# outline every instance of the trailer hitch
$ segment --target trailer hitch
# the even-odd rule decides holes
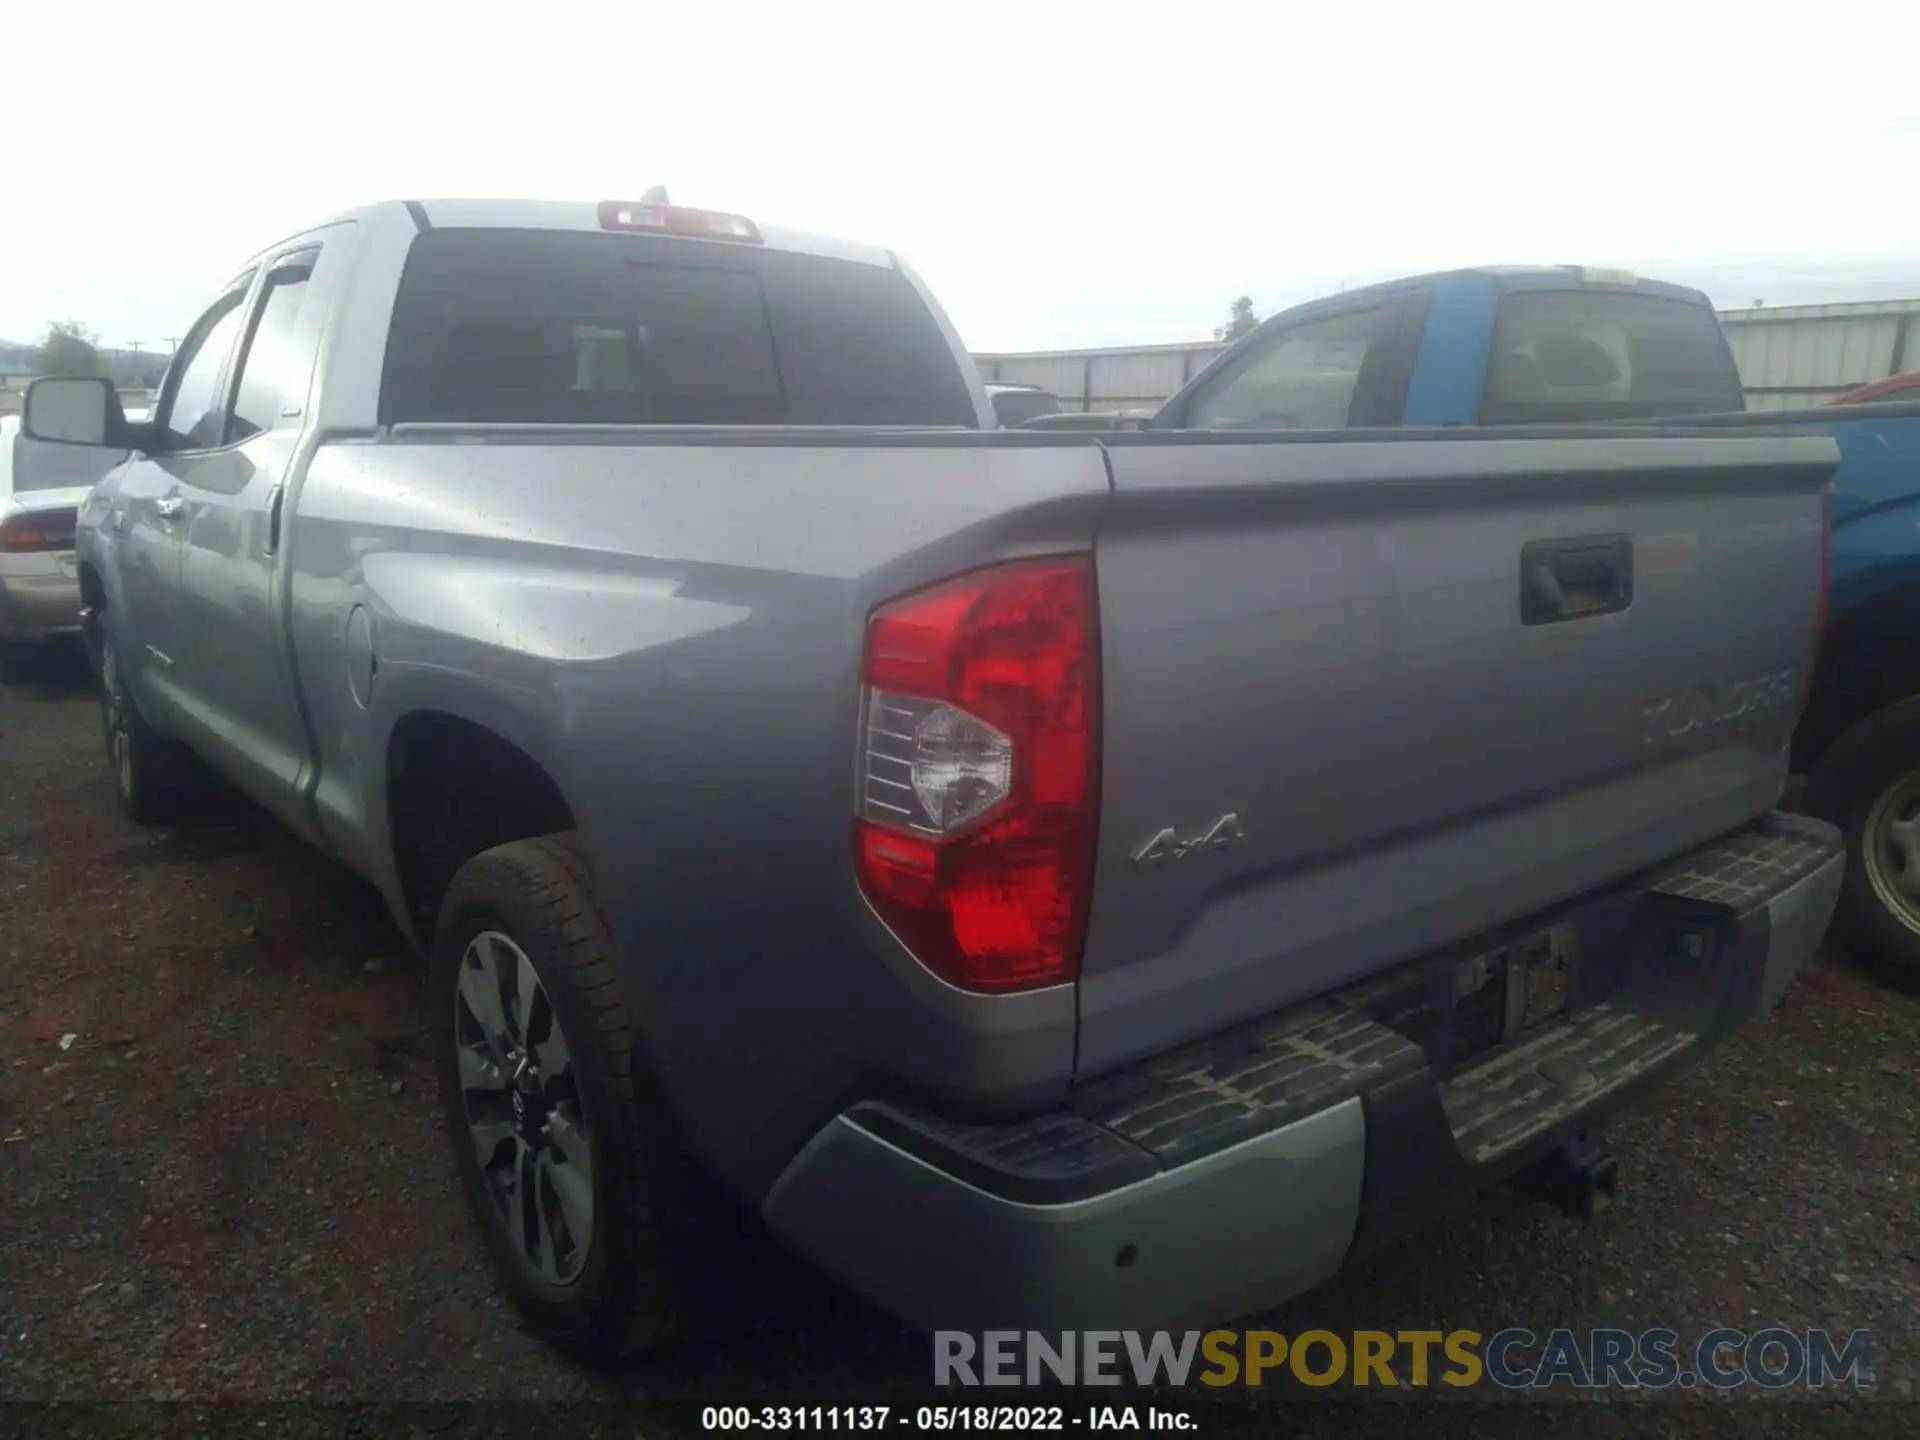
[[[1618,1168],[1616,1156],[1597,1133],[1566,1141],[1514,1176],[1514,1187],[1531,1198],[1542,1200],[1574,1218],[1590,1219],[1611,1207],[1615,1194]]]

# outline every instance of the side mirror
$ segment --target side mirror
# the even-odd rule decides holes
[[[44,378],[33,381],[26,393],[21,414],[21,433],[29,439],[48,443],[116,449],[128,449],[128,424],[114,384],[106,378]]]

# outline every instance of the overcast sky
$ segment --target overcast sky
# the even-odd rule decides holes
[[[1409,7],[1176,4],[788,3],[767,9],[626,3],[215,5],[193,0],[0,0],[7,158],[0,172],[0,337],[31,341],[51,318],[81,319],[115,345],[178,334],[248,253],[327,214],[376,198],[446,195],[629,199],[662,182],[675,199],[893,246],[919,267],[974,350],[1198,339],[1246,292],[1262,314],[1344,284],[1462,263],[1547,261],[1616,264],[1705,286],[1724,305],[1920,295],[1920,14],[1906,3],[1770,14],[1761,7],[1451,3]]]

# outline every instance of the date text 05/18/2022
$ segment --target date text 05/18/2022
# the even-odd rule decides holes
[[[1091,1406],[938,1404],[913,1406],[861,1405],[815,1406],[706,1406],[701,1413],[702,1428],[709,1431],[762,1432],[879,1432],[905,1430],[916,1432],[1016,1432],[1123,1431],[1191,1432],[1199,1428],[1191,1415],[1183,1410],[1121,1404]]]

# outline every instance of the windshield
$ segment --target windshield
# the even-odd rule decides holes
[[[898,269],[753,247],[593,233],[449,229],[427,233],[414,242],[399,291],[387,349],[381,404],[382,422],[965,426],[978,424],[966,375],[930,308]]]
[[[1565,290],[1515,293],[1503,299],[1498,310],[1482,416],[1487,424],[1597,421],[1733,411],[1745,408],[1739,377],[1713,312],[1706,305],[1623,291]]]

